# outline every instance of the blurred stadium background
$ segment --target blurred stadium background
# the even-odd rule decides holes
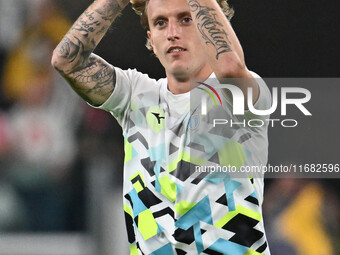
[[[128,254],[127,243],[121,199],[123,155],[123,145],[120,128],[109,114],[91,108],[82,101],[55,72],[50,65],[51,52],[74,21],[92,1],[86,0],[0,0],[0,255],[89,255]],[[230,0],[236,11],[232,23],[244,49],[248,68],[257,72],[263,77],[308,77],[335,78],[340,77],[338,32],[339,28],[339,4],[336,0],[314,1],[307,0],[263,1]],[[273,255],[327,255],[340,254],[339,179],[278,179],[266,179],[264,214],[269,242]],[[340,120],[338,98],[340,88],[334,88],[334,94],[319,88],[324,100],[334,100],[333,116],[326,117],[327,123],[314,128],[317,133],[303,132],[287,139],[277,130],[270,131],[270,164],[289,164],[303,160],[325,160],[317,163],[339,163],[340,153],[339,128]],[[136,68],[154,78],[163,77],[164,73],[157,60],[144,46],[146,34],[139,25],[139,20],[129,6],[107,34],[95,52],[114,65],[124,68]]]

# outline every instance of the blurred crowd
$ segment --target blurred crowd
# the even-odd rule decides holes
[[[88,166],[95,167],[98,162],[104,162],[109,171],[114,172],[111,185],[119,188],[121,184],[123,157],[123,148],[120,129],[111,116],[104,112],[91,108],[79,98],[51,67],[50,60],[53,49],[71,25],[71,16],[63,11],[72,12],[72,8],[60,8],[51,0],[0,0],[0,232],[86,231],[86,173]],[[339,199],[336,191],[320,182],[295,179],[279,179],[268,181],[265,198],[264,213],[269,242],[273,255],[326,255],[339,254],[340,246]]]
[[[273,255],[336,255],[340,254],[340,217],[339,188],[336,186],[339,180],[330,180],[326,179],[322,181],[314,179],[306,179],[289,178],[285,179],[272,179],[268,181],[265,190],[265,199],[263,211],[265,221],[267,238]]]
[[[114,162],[114,155],[119,156],[120,149],[113,148],[115,139],[107,139],[115,130],[114,122],[108,114],[91,108],[85,104],[57,73],[52,68],[50,62],[52,51],[71,25],[69,18],[50,0],[15,0],[11,1],[0,0],[0,148],[0,231],[75,231],[84,230],[86,214],[85,210],[86,194],[85,178],[86,168],[90,161],[99,157],[108,159],[108,167],[121,169],[120,163]]]

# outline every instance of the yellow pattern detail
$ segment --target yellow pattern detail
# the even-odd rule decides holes
[[[262,255],[262,253],[260,253],[252,249],[250,249],[243,254],[244,255]]]
[[[143,176],[141,171],[140,170],[138,171],[132,175],[130,176],[130,180],[132,180],[138,176],[139,175],[144,183],[145,183]]]
[[[140,182],[141,181],[136,181],[138,182],[133,183],[133,185],[137,193],[138,193],[144,189],[144,188]],[[132,180],[138,176],[140,176],[141,179],[144,185],[145,185],[145,182],[142,174],[141,171],[139,171],[137,172],[131,176],[130,175],[130,180]]]
[[[144,188],[139,181],[137,183],[136,181],[133,185],[137,193],[138,193],[144,189]]]
[[[139,255],[137,247],[135,245],[131,244],[129,248],[130,248],[130,255]]]
[[[176,169],[177,168],[177,164],[182,160],[187,162],[192,163],[196,165],[201,166],[205,164],[207,160],[206,160],[202,158],[196,157],[192,155],[189,154],[191,153],[187,153],[182,151],[183,152],[178,153],[178,155],[177,159],[169,164],[167,168],[168,172],[170,173]]]
[[[156,235],[158,230],[158,226],[153,216],[152,212],[148,209],[138,214],[138,228],[144,239],[145,240],[146,240]]]
[[[138,106],[135,102],[131,102],[131,110],[134,111],[138,110]]]
[[[133,218],[133,216],[132,211],[130,207],[127,207],[129,206],[124,203],[124,211],[128,214]]]
[[[125,163],[129,162],[132,158],[132,146],[126,139],[124,142],[125,157],[124,162]]]
[[[236,209],[235,211],[231,211],[229,212],[225,215],[217,222],[214,225],[221,228],[226,224],[233,218],[238,214],[242,214],[247,216],[258,221],[261,221],[262,217],[260,213],[257,212],[243,206],[238,205],[237,207],[236,205]]]
[[[239,213],[236,211],[232,211],[230,212],[229,212],[225,215],[217,222],[214,225],[220,228],[221,228],[226,224]]]
[[[236,211],[237,211],[242,214],[247,216],[258,221],[261,221],[262,219],[262,215],[259,213],[243,206],[238,205],[237,207],[236,205]]]
[[[219,151],[218,153],[221,165],[224,166],[235,166],[236,168],[240,168],[246,161],[246,156],[242,145],[232,140],[229,140]]]
[[[182,200],[182,201],[176,204],[175,207],[175,211],[179,214],[183,215],[187,213],[189,210],[195,206],[195,203],[188,202],[184,200]]]
[[[161,186],[161,193],[165,196],[172,202],[174,202],[176,199],[177,191],[177,187],[175,183],[167,176],[165,176],[158,179]]]

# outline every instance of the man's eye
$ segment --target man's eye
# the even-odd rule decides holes
[[[160,20],[156,22],[156,26],[164,26],[165,25],[165,21],[161,20]]]
[[[193,20],[189,17],[187,17],[183,19],[183,22],[185,23],[189,23]]]

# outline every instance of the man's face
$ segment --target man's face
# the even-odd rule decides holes
[[[186,0],[150,0],[147,9],[148,19],[150,30],[148,34],[155,53],[166,70],[167,75],[171,75],[178,79],[182,79],[185,80],[189,78],[200,77],[203,73],[207,73],[210,68],[207,61],[207,57],[203,49],[199,36],[200,36],[192,20],[188,4],[187,4]]]

